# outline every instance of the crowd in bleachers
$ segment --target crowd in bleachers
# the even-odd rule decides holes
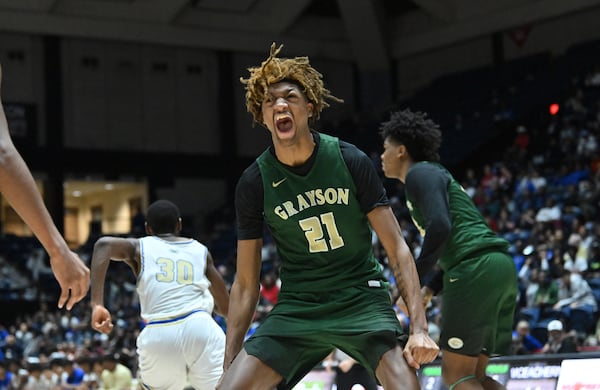
[[[477,82],[478,75],[487,79],[488,70],[470,73],[471,85],[477,85],[477,91],[467,98],[461,98],[454,88],[459,84],[465,95],[470,94],[461,75],[431,85],[439,98],[453,96],[452,105],[431,105],[430,115],[441,124],[445,139],[445,154],[462,163],[449,166],[495,231],[508,240],[518,273],[520,292],[515,317],[514,354],[551,353],[599,349],[600,342],[600,147],[600,60],[585,67],[572,66],[568,56],[553,59],[536,55],[533,60],[511,63],[498,74],[504,75],[489,85]],[[136,378],[135,339],[142,328],[133,273],[122,263],[112,263],[108,274],[106,306],[114,316],[115,329],[109,338],[90,328],[90,312],[87,302],[78,303],[71,313],[54,309],[58,292],[43,250],[35,240],[4,236],[0,241],[0,302],[13,310],[0,319],[0,389],[108,388],[114,376]],[[226,282],[232,284],[235,272],[235,227],[231,204],[211,216],[211,231],[205,239]],[[381,149],[377,115],[369,114],[338,122],[323,121],[322,129],[356,144],[369,153],[378,169]],[[277,300],[279,258],[267,232],[264,242],[260,302],[250,334]],[[402,185],[396,181],[386,181],[386,188],[408,243],[417,258],[422,240],[411,221],[403,200]],[[523,97],[538,96],[543,81],[553,77],[553,72],[560,73],[562,82],[545,89],[560,92],[556,115],[539,111],[544,105],[537,101],[526,102]],[[431,334],[439,336],[439,300],[434,299],[428,309]],[[485,148],[494,159],[470,162],[467,157],[478,147]],[[386,267],[385,253],[374,236],[373,245],[388,278],[394,278]],[[412,101],[414,109],[425,109],[428,94],[424,91]],[[510,140],[491,148],[485,142],[499,135]],[[578,60],[580,47],[575,47],[568,53]],[[407,327],[409,319],[398,309],[399,318]],[[90,247],[86,246],[80,255],[88,260]],[[227,326],[222,318],[215,317],[222,326]],[[551,61],[547,67],[540,65],[545,61]],[[33,302],[30,308],[23,302]]]

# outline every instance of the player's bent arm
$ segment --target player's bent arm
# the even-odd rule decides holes
[[[255,312],[259,297],[259,282],[261,261],[262,239],[253,239],[251,240],[238,240],[237,253],[237,269],[236,278],[231,288],[226,335],[226,345],[224,363],[224,368],[227,369],[235,357],[242,348],[244,338]]]
[[[219,314],[225,317],[227,316],[229,307],[229,292],[228,292],[224,281],[221,275],[215,267],[212,255],[208,252],[207,261],[206,275],[211,284],[209,289],[215,301],[215,311]]]
[[[139,242],[137,239],[113,237],[106,236],[99,239],[94,245],[91,263],[91,304],[92,308],[97,305],[103,305],[104,293],[104,283],[108,267],[111,260],[118,261],[124,261],[131,267],[136,275],[139,273],[140,266],[139,251]]]
[[[396,280],[399,292],[407,306],[411,320],[410,333],[423,333],[427,334],[428,329],[418,275],[416,269],[414,260],[409,248],[404,239],[399,225],[394,215],[389,206],[380,206],[371,211],[367,214],[370,223],[387,253],[390,266],[392,270]]]

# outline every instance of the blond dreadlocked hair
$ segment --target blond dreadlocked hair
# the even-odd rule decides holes
[[[314,115],[309,119],[313,121],[319,119],[321,111],[329,105],[326,99],[338,102],[343,102],[343,100],[333,96],[329,90],[325,88],[322,78],[322,74],[317,71],[310,65],[308,57],[282,58],[276,57],[283,47],[281,44],[277,49],[275,42],[271,44],[269,57],[258,67],[247,68],[251,76],[245,80],[242,76],[239,80],[246,85],[246,103],[247,111],[252,114],[255,123],[263,124],[261,107],[269,86],[284,80],[296,83],[306,97],[314,106]]]

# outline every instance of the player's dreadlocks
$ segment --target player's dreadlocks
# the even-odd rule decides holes
[[[343,100],[331,95],[330,91],[324,87],[321,74],[310,65],[308,57],[297,57],[292,59],[276,57],[284,45],[278,47],[273,43],[270,49],[270,56],[258,67],[247,68],[251,75],[248,79],[240,78],[241,82],[246,85],[246,108],[252,115],[255,123],[263,124],[261,106],[269,86],[282,81],[289,81],[298,85],[306,97],[314,106],[314,115],[309,119],[313,121],[318,119],[322,110],[330,105],[324,99],[328,99],[337,102],[343,102]]]
[[[384,140],[389,137],[393,142],[404,145],[414,161],[427,161],[438,162],[440,158],[438,151],[441,145],[442,139],[442,134],[439,129],[439,125],[428,118],[426,113],[420,112],[413,112],[408,109],[392,112],[389,121],[381,123],[380,132]]]

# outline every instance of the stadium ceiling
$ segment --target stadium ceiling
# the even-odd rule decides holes
[[[507,30],[600,6],[600,0],[313,0],[0,0],[0,27],[2,31],[164,44],[221,50],[265,53],[271,41],[282,42],[292,54],[316,55],[326,58],[355,61],[363,68],[377,67],[385,58],[398,58],[499,31]]]

